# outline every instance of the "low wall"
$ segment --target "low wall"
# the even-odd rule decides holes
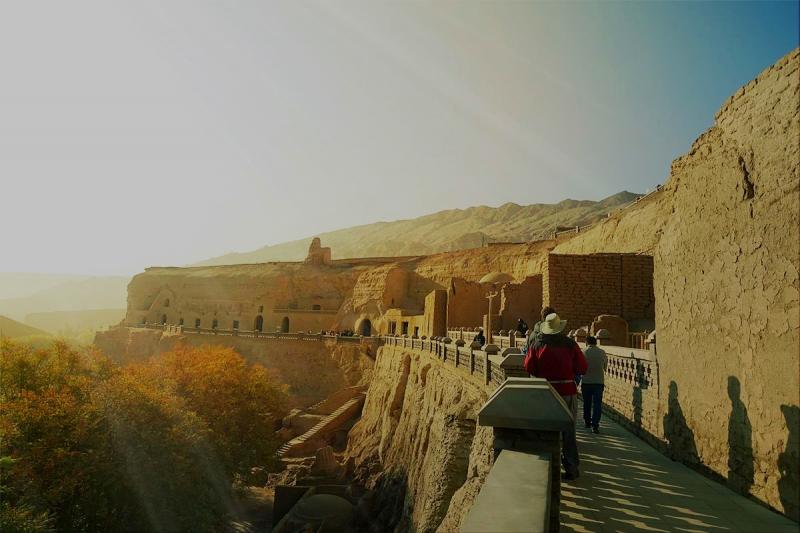
[[[614,346],[602,346],[608,357],[608,366],[605,374],[604,411],[624,426],[662,451],[666,451],[661,430],[661,419],[659,410],[660,386],[659,368],[654,351],[633,349]]]

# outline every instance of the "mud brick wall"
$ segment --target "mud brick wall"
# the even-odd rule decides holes
[[[619,315],[628,320],[654,317],[653,274],[653,260],[651,256],[632,254],[611,254],[599,253],[584,255],[549,254],[543,277],[543,303],[555,308],[561,317],[567,319],[570,329],[590,324],[593,318],[601,314]]]

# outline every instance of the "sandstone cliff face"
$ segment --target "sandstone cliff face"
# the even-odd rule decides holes
[[[678,457],[689,463],[699,462],[727,479],[732,488],[749,493],[798,520],[797,502],[800,435],[800,374],[798,348],[800,341],[800,145],[800,52],[795,50],[733,95],[717,114],[714,126],[699,138],[687,155],[675,161],[664,190],[636,207],[556,247],[556,253],[585,253],[609,251],[643,251],[653,253],[658,356],[661,375],[663,431],[660,435]]]
[[[253,330],[256,317],[263,316],[263,328],[274,331],[283,316],[291,316],[290,331],[330,328],[336,312],[346,297],[350,295],[358,276],[370,267],[364,266],[326,266],[287,263],[187,268],[150,268],[134,277],[128,288],[128,308],[126,323],[137,324],[144,319],[151,323],[161,323],[164,317],[169,324],[178,324],[182,318],[186,326],[194,326],[196,320],[201,320],[201,327],[211,328],[215,319],[220,329],[232,329],[234,320],[239,321],[239,329]]]
[[[497,271],[510,274],[519,282],[530,276],[541,274],[547,258],[547,254],[556,243],[552,241],[540,241],[527,244],[494,245],[487,247],[433,255],[418,260],[414,267],[415,273],[422,277],[431,279],[443,288],[449,287],[450,278],[462,278],[468,281],[477,281],[488,272]]]
[[[481,383],[473,382],[431,357],[396,347],[385,347],[380,349],[361,419],[350,432],[346,457],[355,479],[377,492],[373,507],[379,514],[375,520],[383,527],[399,530],[432,531],[456,531],[478,492],[490,466],[492,437],[491,429],[476,427],[477,412],[488,396]]]

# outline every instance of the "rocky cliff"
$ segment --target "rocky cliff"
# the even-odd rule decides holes
[[[346,456],[349,469],[355,480],[377,492],[371,507],[376,511],[376,522],[383,530],[414,531],[456,531],[478,492],[491,464],[492,430],[475,426],[477,413],[487,397],[487,391],[481,383],[475,382],[430,356],[398,347],[380,348],[360,421],[351,429]]]

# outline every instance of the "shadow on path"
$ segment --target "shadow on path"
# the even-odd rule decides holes
[[[741,398],[741,386],[737,377],[728,376],[728,393],[731,403],[731,411],[728,426],[728,463],[727,482],[730,487],[739,492],[745,494],[749,493],[754,481],[754,458],[752,446],[752,427],[746,407]]]
[[[800,519],[800,408],[796,405],[782,405],[781,409],[789,431],[785,450],[779,455],[778,466],[781,476],[778,482],[779,495],[786,514],[796,520]]]
[[[581,456],[581,476],[576,482],[562,482],[561,519],[562,531],[573,532],[640,531],[667,532],[797,532],[797,524],[753,502],[724,486],[705,477],[682,464],[669,459],[608,418],[601,423],[601,434],[597,435],[578,427],[578,443]],[[672,420],[680,421],[682,416],[676,399],[674,407],[671,403]],[[683,438],[689,438],[684,432],[678,432]]]

